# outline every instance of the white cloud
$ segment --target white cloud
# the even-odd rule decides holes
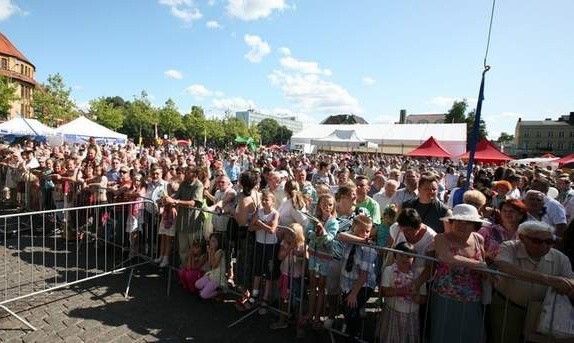
[[[15,14],[27,15],[28,13],[19,8],[12,0],[0,0],[0,21],[3,21]]]
[[[90,110],[90,105],[89,101],[75,101],[77,110],[78,109],[84,112],[89,112]]]
[[[209,21],[207,22],[206,23],[206,27],[212,29],[217,29],[223,27],[216,21]]]
[[[244,57],[248,60],[253,63],[257,63],[261,61],[264,56],[268,55],[271,51],[268,43],[262,40],[259,36],[246,34],[244,37],[244,40],[247,45],[251,47],[251,49]]]
[[[211,6],[215,5],[217,1],[215,0],[208,0],[208,5]]]
[[[247,100],[241,97],[230,97],[232,98],[213,99],[212,104],[215,109],[222,110],[245,110],[255,108],[255,102],[249,99]]]
[[[331,76],[332,72],[328,69],[323,69],[319,68],[318,62],[309,61],[305,61],[297,59],[291,56],[287,56],[280,59],[280,63],[284,68],[305,74],[321,74],[327,76]]]
[[[224,92],[217,90],[219,91],[216,91],[212,94],[216,97],[220,97],[219,98],[224,96]]]
[[[283,55],[286,56],[290,56],[291,54],[291,52],[289,48],[285,47],[281,47],[277,50]]]
[[[203,85],[199,84],[195,84],[188,86],[185,90],[186,93],[191,95],[193,96],[197,99],[202,99],[206,97],[210,97],[213,95],[213,91],[212,91],[208,89]]]
[[[335,113],[358,113],[362,112],[359,102],[343,87],[335,83],[323,80],[318,74],[302,74],[300,73],[290,74],[280,70],[275,70],[267,76],[273,85],[280,88],[285,98],[294,105],[296,109],[304,113],[334,114]]]
[[[172,69],[165,71],[164,74],[167,77],[173,79],[178,79],[178,80],[183,78],[183,77],[182,73],[176,70]]]
[[[268,16],[275,10],[281,11],[287,7],[284,0],[229,0],[226,8],[229,15],[240,19],[246,21],[256,20]]]
[[[367,76],[364,76],[362,79],[363,84],[369,86],[375,84],[376,80],[371,77]]]
[[[167,6],[170,8],[170,13],[175,17],[182,20],[187,23],[197,20],[201,19],[203,16],[199,9],[196,6],[195,8],[192,0],[159,0],[159,4]]]

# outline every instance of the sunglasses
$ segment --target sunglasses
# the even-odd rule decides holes
[[[549,245],[553,245],[555,244],[555,240],[553,239],[540,239],[532,237],[526,236],[524,236],[534,244],[539,245],[544,244]]]

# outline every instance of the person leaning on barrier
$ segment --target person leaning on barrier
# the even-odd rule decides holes
[[[501,244],[498,257],[495,263],[499,270],[518,278],[518,280],[501,277],[495,284],[495,289],[490,307],[491,337],[491,342],[523,342],[522,334],[530,332],[537,328],[525,327],[528,306],[533,302],[542,302],[549,287],[574,299],[574,274],[568,257],[552,247],[555,242],[554,229],[551,225],[538,221],[527,221],[519,225],[518,232],[519,240],[505,242]]]
[[[343,232],[338,234],[337,238],[344,243],[344,251],[343,255],[345,259],[341,273],[341,288],[343,295],[344,314],[347,327],[347,333],[353,339],[359,333],[360,327],[360,313],[373,291],[376,285],[375,269],[375,262],[378,254],[376,250],[370,247],[362,245],[357,245],[352,243],[369,243],[370,235],[373,224],[372,220],[365,215],[359,215],[353,219],[352,233],[347,233]]]
[[[487,267],[484,257],[484,239],[476,232],[484,225],[490,224],[481,218],[476,208],[467,204],[459,204],[453,209],[452,214],[441,219],[452,223],[452,229],[435,237],[435,245],[436,255],[439,260],[433,283],[430,310],[430,342],[455,342],[476,343],[483,342],[485,338],[484,326],[482,322],[483,314],[481,301],[483,296],[481,285],[484,275],[475,269]]]
[[[195,207],[200,207],[203,200],[203,184],[198,178],[198,170],[194,167],[187,167],[185,171],[185,176],[184,180],[180,185],[177,192],[172,196],[167,196],[164,201],[168,204],[176,205],[177,209],[176,226],[175,225],[179,252],[180,262],[184,263],[187,259],[189,248],[195,238],[201,238],[202,232],[202,228],[201,211],[195,209]]]

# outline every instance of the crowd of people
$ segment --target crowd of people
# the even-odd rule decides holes
[[[195,148],[168,143],[151,147],[100,145],[92,139],[85,144],[54,146],[29,142],[0,147],[2,200],[32,210],[70,208],[76,206],[127,202],[120,220],[133,256],[141,253],[141,231],[155,236],[158,243],[152,253],[159,267],[178,266],[181,286],[205,299],[225,297],[232,288],[240,294],[234,306],[241,312],[255,308],[264,316],[273,305],[282,313],[270,329],[287,329],[293,320],[285,315],[286,309],[301,306],[302,315],[295,318],[298,335],[309,329],[338,329],[351,339],[358,337],[368,300],[377,297],[378,317],[374,336],[378,342],[522,342],[537,339],[536,319],[531,321],[533,302],[543,302],[549,289],[574,300],[574,275],[571,268],[574,257],[574,173],[551,168],[475,165],[470,181],[461,162],[410,159],[403,156],[350,153],[305,154],[280,150],[260,149],[256,151]],[[82,232],[68,222],[62,236],[83,239]],[[54,220],[61,224],[71,219],[65,212],[57,212]],[[513,277],[500,277],[487,271],[494,268]]]

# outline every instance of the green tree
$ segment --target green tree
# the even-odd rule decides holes
[[[170,97],[165,103],[163,107],[159,109],[158,113],[159,125],[160,134],[167,134],[171,138],[172,134],[177,130],[183,127],[182,117],[175,105],[175,103]]]
[[[12,103],[20,98],[16,94],[17,87],[6,77],[0,77],[0,117],[5,119],[8,118],[9,113],[12,106]]]
[[[276,137],[275,142],[278,142],[278,144],[286,144],[290,139],[293,133],[293,132],[286,127],[287,126],[281,125],[283,126],[280,126],[276,134]]]
[[[280,126],[276,120],[269,118],[267,118],[260,121],[257,125],[258,130],[261,135],[261,144],[265,145],[277,144],[277,135],[280,129]]]
[[[207,122],[204,116],[204,113],[202,108],[198,106],[192,106],[191,112],[183,116],[183,125],[185,128],[185,132],[188,138],[192,138],[193,144],[202,144],[207,135],[206,128],[207,130]]]
[[[445,117],[445,123],[462,123],[466,122],[466,116],[465,114],[468,108],[468,104],[466,98],[461,101],[454,101],[454,102],[451,108],[448,112]]]
[[[32,104],[35,114],[39,120],[48,125],[55,126],[63,122],[70,121],[78,116],[78,112],[75,104],[70,96],[71,92],[71,88],[66,86],[61,74],[57,74],[48,76],[46,83],[39,86],[34,93]]]
[[[124,119],[124,114],[121,107],[115,107],[113,103],[108,101],[107,98],[102,97],[90,101],[90,112],[95,121],[102,125],[107,127],[113,130],[117,130],[118,128],[122,127]]]
[[[505,144],[512,143],[514,140],[514,135],[511,135],[505,132],[501,132],[501,133],[498,139],[497,140],[498,143]]]
[[[157,125],[158,121],[158,115],[156,110],[152,105],[145,90],[140,93],[139,97],[134,97],[134,101],[129,104],[126,109],[126,117],[124,123],[124,132],[129,132],[128,135],[135,137],[150,138],[154,138],[154,125]]]
[[[470,137],[471,139],[475,120],[475,112],[474,110],[470,112],[469,112],[466,118],[467,128],[467,142],[470,142]],[[486,138],[488,134],[484,120],[480,119],[479,130],[479,136],[477,140],[477,143],[481,138]]]

